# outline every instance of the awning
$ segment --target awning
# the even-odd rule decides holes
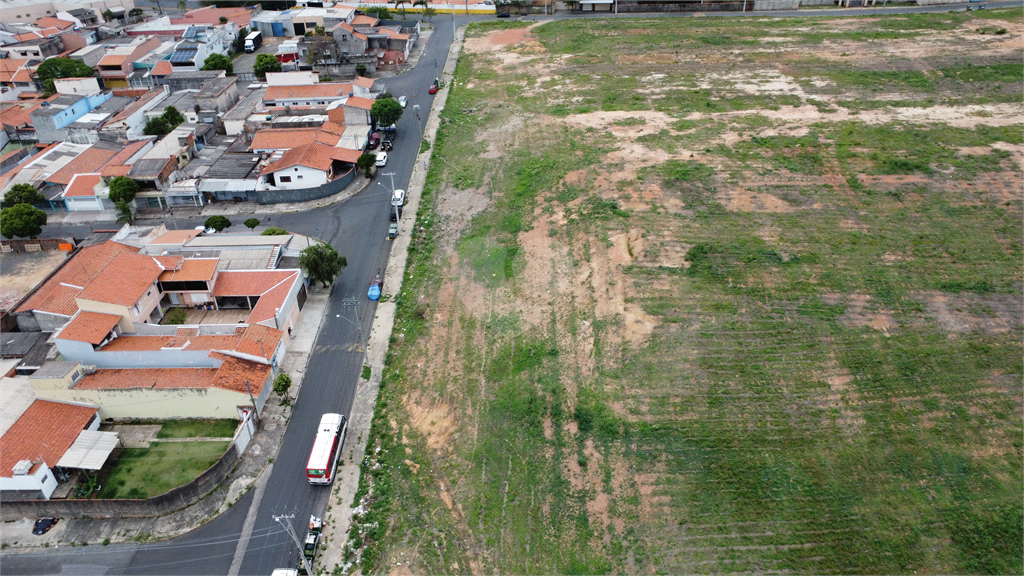
[[[61,458],[57,464],[58,467],[97,470],[101,469],[112,451],[120,444],[119,435],[115,432],[104,432],[83,430],[72,445]]]

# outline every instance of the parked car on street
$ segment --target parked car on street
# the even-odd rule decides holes
[[[397,237],[398,233],[398,224],[394,222],[389,224],[388,234],[388,238],[393,240]]]
[[[500,12],[495,16],[498,18],[510,18],[510,13],[506,12]]]
[[[382,167],[386,166],[388,158],[387,153],[383,151],[376,156],[375,165],[377,167]]]
[[[32,532],[35,535],[44,535],[58,523],[59,519],[55,518],[40,518],[35,523]]]
[[[389,151],[393,150],[393,140],[390,138],[386,138],[381,141],[381,151]]]
[[[397,206],[402,207],[405,203],[406,195],[404,190],[399,189],[394,191],[391,202],[391,206]]]
[[[403,109],[407,106],[407,97],[405,96],[400,96],[398,99],[398,103],[400,104]]]
[[[428,90],[429,95],[430,94],[436,94],[438,90],[438,86],[435,82],[435,84],[432,84]]]
[[[379,145],[380,141],[380,135],[376,132],[371,134],[369,141],[367,145],[367,150],[373,150]]]

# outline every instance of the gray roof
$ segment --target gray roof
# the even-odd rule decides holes
[[[0,335],[0,357],[5,358],[20,358],[24,357],[40,338],[46,340],[46,335],[40,332],[5,332]]]
[[[211,97],[215,97],[219,95],[236,83],[238,79],[235,77],[224,77],[222,78],[215,78],[205,83],[204,84],[202,89],[197,95],[198,98]]]
[[[45,363],[34,373],[29,378],[62,378],[78,366],[79,362],[69,361],[51,361]]]
[[[169,156],[167,159],[138,159],[132,166],[128,175],[133,178],[153,178],[157,177],[171,159]]]
[[[60,113],[65,109],[84,99],[84,95],[72,95],[62,94],[51,101],[46,105],[42,106],[29,115],[48,116],[54,116]]]
[[[85,16],[96,17],[95,12],[89,9],[81,8],[76,9],[68,10],[68,13],[76,17],[81,16]]]
[[[222,71],[215,71],[211,70],[209,71],[174,71],[166,77],[169,79],[192,78],[216,78],[225,73]]]
[[[257,106],[261,105],[264,96],[268,88],[263,87],[261,88],[248,90],[236,105],[223,115],[223,120],[241,120],[243,121],[251,115]]]
[[[192,91],[180,91],[171,94],[154,108],[152,111],[163,110],[170,106],[177,108],[180,111],[194,112],[194,108],[198,103],[196,99],[196,92]]]

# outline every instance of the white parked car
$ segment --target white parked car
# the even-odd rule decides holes
[[[405,201],[405,191],[400,189],[393,192],[393,196],[391,202],[392,206],[403,206]]]
[[[405,96],[401,96],[397,99],[402,108],[405,108],[407,104],[407,97]]]
[[[375,167],[385,167],[388,159],[388,156],[386,152],[382,152],[376,155]]]

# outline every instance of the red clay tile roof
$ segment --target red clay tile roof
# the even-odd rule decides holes
[[[208,281],[212,279],[217,269],[218,259],[186,259],[177,270],[167,270],[160,274],[159,281],[163,282],[168,281]]]
[[[163,76],[171,74],[173,71],[173,67],[168,60],[160,60],[152,69],[150,74],[157,76]]]
[[[123,164],[129,160],[143,148],[151,140],[147,139],[143,139],[129,142],[107,162],[110,164]]]
[[[302,166],[327,171],[330,167],[333,161],[337,160],[354,164],[362,152],[350,149],[330,147],[317,142],[291,149],[282,155],[281,159],[270,164],[261,170],[261,174],[266,174],[294,166]]]
[[[13,477],[12,469],[20,460],[42,461],[53,468],[97,412],[97,408],[40,400],[35,400],[28,408],[0,439],[0,445],[3,449],[0,453],[0,477]]]
[[[99,66],[121,66],[124,62],[130,55],[116,54],[108,54],[103,56],[97,64]]]
[[[12,77],[12,82],[26,83],[31,82],[31,76],[28,70],[23,68],[16,71]]]
[[[319,128],[305,128],[303,129],[268,129],[256,131],[249,148],[253,150],[284,149],[295,148],[315,142],[319,142],[331,146],[335,146],[340,138],[337,134],[323,133]]]
[[[112,164],[108,164],[103,167],[100,172],[101,176],[106,177],[110,177],[127,176],[131,169],[131,165]]]
[[[42,28],[55,28],[62,30],[73,27],[76,23],[48,16],[46,17],[42,17],[35,21],[35,26]]]
[[[88,174],[76,174],[66,188],[62,195],[64,197],[92,197],[96,196],[95,187],[102,182],[101,174],[96,173]]]
[[[345,83],[317,83],[319,84],[291,86],[270,86],[262,100],[269,101],[284,99],[290,100],[295,99],[308,98],[312,99],[319,98],[334,98],[341,97],[351,92],[352,88],[351,84]]]
[[[321,125],[320,131],[341,136],[344,134],[345,129],[345,125],[332,121],[328,121]]]
[[[214,368],[158,368],[154,369],[101,369],[83,377],[73,388],[77,390],[91,390],[148,388],[152,389],[205,388],[211,385],[218,369]]]
[[[352,83],[358,86],[368,88],[372,88],[373,84],[375,83],[375,79],[368,78],[359,76],[356,76]]]
[[[85,288],[78,296],[83,299],[132,307],[147,291],[163,270],[154,258],[139,254],[123,253],[117,255]]]
[[[352,96],[347,99],[344,104],[346,106],[350,106],[362,109],[370,110],[375,100],[373,100],[366,98]]]
[[[240,353],[263,358],[263,359],[270,360],[277,348],[283,336],[282,331],[255,323],[249,325],[245,331],[240,341],[234,350]]]
[[[216,283],[212,294],[217,297],[234,296],[258,296],[263,294],[296,273],[295,271],[261,270],[259,271],[222,271],[218,274]]]
[[[294,277],[286,279],[274,287],[262,294],[247,319],[248,322],[253,323],[261,322],[272,319],[276,314],[276,310],[283,307],[289,293],[294,284],[299,278],[297,272]]]
[[[222,363],[214,378],[213,386],[231,391],[248,394],[244,383],[248,380],[253,397],[258,397],[269,376],[272,369],[272,365],[250,361],[211,352],[211,357],[221,359]]]
[[[121,316],[87,311],[80,311],[71,321],[62,328],[57,338],[65,340],[84,342],[94,345],[99,345],[107,336],[117,323],[121,320]]]
[[[83,248],[76,253],[51,277],[42,284],[35,293],[14,310],[15,313],[34,310],[67,316],[72,316],[78,309],[75,299],[82,289],[101,273],[107,265],[119,255],[125,253],[135,254],[139,248],[110,241],[100,244]]]
[[[356,15],[353,19],[351,23],[354,26],[375,26],[379,21],[379,19],[375,17],[367,15]]]
[[[163,245],[181,245],[198,236],[199,232],[194,230],[171,230],[158,237],[150,243],[152,244]]]
[[[0,82],[11,82],[13,75],[25,65],[30,60],[26,59],[6,58],[8,59],[0,59]]]
[[[236,330],[235,334],[217,335],[196,335],[196,330],[180,329],[175,336],[122,336],[107,344],[100,350],[104,351],[157,351],[167,348],[183,349],[191,351],[232,350],[238,345],[244,332],[245,328],[241,327]]]
[[[84,151],[66,165],[55,172],[45,182],[67,186],[76,174],[89,173],[97,171],[118,152],[93,146]]]

